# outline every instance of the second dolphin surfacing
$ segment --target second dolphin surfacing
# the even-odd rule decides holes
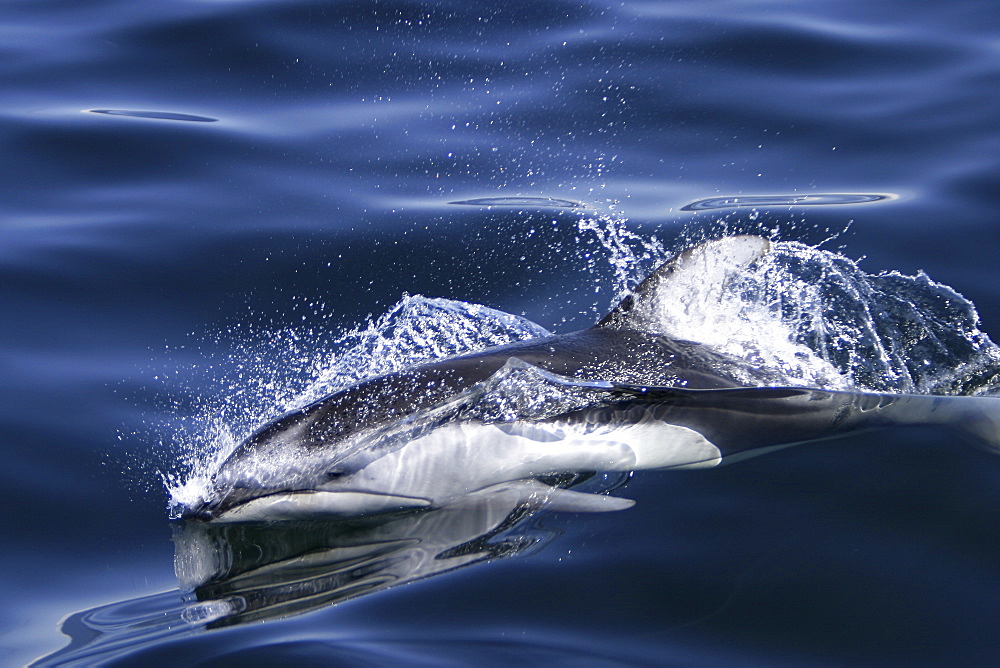
[[[991,398],[859,393],[782,386],[782,377],[696,343],[666,337],[656,331],[657,311],[670,285],[697,285],[705,295],[721,294],[732,276],[770,252],[770,242],[757,236],[732,236],[692,246],[659,267],[594,327],[569,334],[538,338],[423,364],[361,382],[267,423],[237,447],[213,476],[209,498],[183,512],[184,518],[226,522],[296,519],[322,515],[355,515],[441,506],[471,494],[518,493],[580,510],[616,510],[631,503],[614,497],[578,493],[549,484],[558,476],[575,473],[715,465],[720,461],[857,430],[893,425],[938,425],[953,428],[995,448],[1000,437],[1000,403]],[[529,410],[483,411],[479,405],[497,383],[519,373],[528,380],[529,392],[558,396]]]

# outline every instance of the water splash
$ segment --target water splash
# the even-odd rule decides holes
[[[589,249],[581,252],[587,274],[594,273],[604,265],[609,265],[613,272],[613,295],[615,303],[634,289],[650,271],[668,258],[667,250],[655,235],[643,236],[629,229],[625,217],[608,214],[601,216],[583,216],[576,222],[580,234],[575,240],[578,246]]]
[[[452,356],[549,334],[547,330],[521,317],[479,305],[415,295],[406,295],[383,315],[324,344],[292,329],[250,337],[237,327],[234,334],[243,335],[226,361],[234,366],[221,384],[222,394],[195,406],[195,417],[176,425],[177,460],[161,477],[169,495],[173,514],[206,500],[213,494],[213,475],[229,455],[254,429],[272,418],[368,378],[390,373],[427,360]],[[209,369],[223,364],[206,364]]]
[[[806,346],[817,357],[833,366],[857,388],[874,391],[946,394],[986,394],[1000,389],[1000,350],[979,327],[979,318],[974,305],[948,286],[932,281],[923,271],[911,277],[895,271],[868,274],[845,256],[794,242],[777,243],[774,253],[757,266],[739,288],[741,299],[755,309],[771,311],[789,331],[795,342]]]
[[[869,275],[846,256],[795,242],[774,242],[771,253],[752,266],[723,280],[700,274],[669,282],[657,307],[658,329],[666,335],[701,342],[761,369],[774,369],[793,383],[828,389],[944,394],[985,394],[1000,389],[1000,350],[979,327],[979,319],[973,305],[949,287],[935,282],[922,273],[909,277],[894,271]],[[719,266],[709,271],[729,273],[733,269]]]
[[[403,299],[377,320],[350,332],[335,342],[334,347],[338,352],[330,355],[311,386],[294,402],[301,405],[366,379],[394,372],[425,361],[453,356],[550,334],[546,329],[524,318],[479,305],[440,298],[429,298],[419,295],[404,295]]]

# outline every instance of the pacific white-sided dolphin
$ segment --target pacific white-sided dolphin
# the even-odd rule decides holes
[[[677,281],[710,281],[720,293],[730,277],[770,252],[770,242],[757,236],[733,236],[703,243],[685,250],[655,270],[596,325],[582,331],[524,341],[428,363],[361,382],[267,423],[235,449],[215,474],[210,498],[184,512],[186,518],[228,522],[299,518],[327,514],[351,515],[438,506],[471,493],[483,494],[494,488],[509,496],[514,482],[526,496],[550,495],[582,510],[614,510],[630,505],[626,500],[582,494],[544,484],[540,479],[565,473],[715,465],[723,459],[833,436],[853,430],[903,424],[947,425],[995,446],[999,434],[996,399],[856,393],[782,386],[782,377],[696,343],[669,338],[656,332],[656,313],[665,286]],[[590,397],[579,405],[542,417],[490,420],[444,411],[435,423],[434,411],[480,389],[501,372],[519,367],[532,370],[543,380]]]

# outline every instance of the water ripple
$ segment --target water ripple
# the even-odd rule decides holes
[[[448,202],[451,204],[490,207],[518,207],[541,208],[561,208],[578,209],[587,208],[585,204],[569,200],[546,197],[488,197]]]
[[[126,116],[140,118],[177,121],[198,122],[216,122],[218,119],[210,117],[181,113],[160,111],[140,110],[108,109],[91,109],[86,111],[89,113],[93,113],[116,116]]]
[[[867,203],[893,199],[897,198],[895,194],[854,193],[822,193],[806,195],[777,195],[716,197],[697,200],[681,207],[680,211],[696,211],[714,209],[783,206],[809,206],[854,204]]]

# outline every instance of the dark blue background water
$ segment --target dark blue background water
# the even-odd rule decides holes
[[[558,329],[587,323],[609,303],[574,252],[575,216],[455,207],[448,200],[521,194],[566,198],[625,213],[633,229],[669,240],[723,214],[680,212],[686,202],[708,196],[830,192],[897,192],[898,200],[870,205],[759,212],[786,237],[816,241],[854,221],[838,242],[867,269],[924,270],[977,303],[987,331],[1000,332],[997,208],[1000,197],[1000,9],[994,2],[501,2],[14,2],[0,13],[0,386],[4,599],[0,623],[0,662],[23,663],[66,644],[57,623],[71,612],[176,588],[165,498],[156,472],[171,466],[174,401],[219,391],[212,372],[184,371],[214,354],[211,332],[241,327],[228,338],[292,325],[334,333],[381,312],[405,291],[485,303]],[[542,522],[565,533],[537,555],[482,565],[289,620],[203,634],[141,649],[127,659],[183,664],[237,658],[261,663],[632,662],[696,665],[803,664],[987,664],[1000,659],[995,623],[1000,597],[1000,461],[942,434],[901,430],[784,452],[718,471],[642,474],[627,486],[636,509],[600,516],[551,515]],[[83,113],[94,109],[172,112],[215,121]]]

